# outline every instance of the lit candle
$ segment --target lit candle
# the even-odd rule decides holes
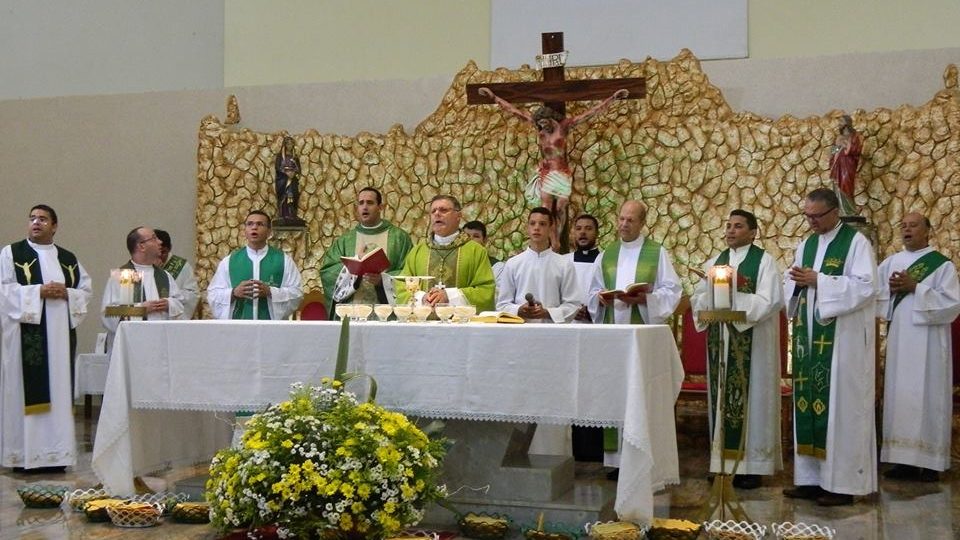
[[[720,310],[723,309],[731,309],[730,295],[731,277],[731,273],[729,267],[723,266],[714,267],[713,291],[714,309]]]
[[[114,276],[118,283],[119,287],[118,303],[121,305],[134,305],[134,283],[138,281],[139,273],[134,270],[128,269],[120,269],[113,272]]]

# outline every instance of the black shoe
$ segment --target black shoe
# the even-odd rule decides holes
[[[802,485],[800,486],[796,486],[792,488],[787,488],[782,491],[783,495],[789,498],[812,500],[816,500],[826,492],[817,485]]]
[[[761,479],[760,475],[736,475],[732,481],[733,486],[736,488],[749,490],[759,488],[761,485]]]
[[[619,478],[619,468],[614,468],[606,473],[606,478],[609,480],[617,481]]]
[[[938,471],[930,469],[922,468],[919,473],[918,480],[919,482],[930,483],[936,483],[940,480]]]
[[[841,494],[823,491],[823,494],[816,499],[817,504],[820,506],[843,506],[852,505],[854,502],[854,497],[851,495]]]
[[[896,480],[914,480],[918,478],[920,471],[918,468],[910,465],[900,464],[896,464],[891,468],[882,474],[884,478]]]

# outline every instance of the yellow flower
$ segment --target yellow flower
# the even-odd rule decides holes
[[[359,484],[357,487],[357,492],[359,497],[364,500],[369,498],[371,493],[371,486],[368,484]]]
[[[282,441],[281,445],[283,448],[288,449],[292,448],[294,444],[290,439],[289,439]]]
[[[348,531],[352,530],[354,525],[351,515],[345,513],[341,515],[339,525],[342,530]]]
[[[340,488],[340,492],[347,498],[352,498],[354,494],[354,487],[347,483],[343,483]]]

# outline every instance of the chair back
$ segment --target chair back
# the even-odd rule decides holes
[[[311,291],[303,297],[295,315],[295,319],[300,320],[328,320],[328,313],[325,305],[324,294],[320,291]]]
[[[698,332],[694,323],[692,307],[688,296],[684,295],[675,313],[680,322],[679,340],[681,360],[686,375],[705,375],[707,371],[706,353],[707,349],[707,331]]]

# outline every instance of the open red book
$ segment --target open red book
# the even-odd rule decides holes
[[[354,257],[340,256],[341,263],[354,275],[379,274],[386,270],[390,267],[390,262],[382,248],[378,247],[360,257]]]

